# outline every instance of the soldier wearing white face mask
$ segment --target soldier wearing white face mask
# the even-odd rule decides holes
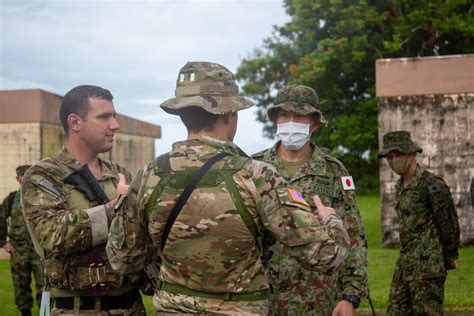
[[[319,195],[324,204],[333,207],[343,220],[351,239],[351,249],[345,263],[339,272],[332,275],[322,274],[304,269],[294,260],[289,257],[277,243],[273,248],[274,253],[268,264],[269,275],[274,288],[274,292],[271,308],[271,315],[288,314],[321,315],[354,315],[361,299],[367,297],[367,248],[364,234],[364,230],[355,199],[355,186],[352,178],[348,173],[341,162],[322,151],[311,140],[311,134],[328,123],[319,108],[319,100],[315,91],[309,87],[298,85],[290,85],[279,91],[273,105],[268,110],[267,114],[270,120],[277,125],[277,134],[280,139],[273,147],[253,155],[253,158],[272,164],[292,188],[302,193],[306,201],[313,206],[312,195]]]

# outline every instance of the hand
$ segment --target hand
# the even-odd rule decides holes
[[[129,185],[126,182],[126,180],[123,174],[119,173],[118,176],[117,193],[116,197],[112,200],[105,204],[105,209],[109,227],[112,221],[115,216],[115,207],[117,203],[118,203],[120,198],[128,192]]]
[[[321,200],[318,195],[316,195],[313,197],[313,201],[316,206],[316,214],[320,220],[323,220],[323,218],[330,214],[336,214],[336,211],[332,208],[324,206]]]
[[[336,306],[333,311],[332,316],[356,316],[355,309],[351,303],[345,300],[341,300]]]
[[[451,261],[447,266],[447,269],[450,270],[456,269],[458,265],[457,262],[457,260],[455,260]]]
[[[15,247],[9,242],[7,241],[2,248],[8,253],[10,254],[14,252],[15,251]]]
[[[125,195],[128,191],[129,186],[126,182],[125,176],[123,174],[119,173],[118,176],[117,193],[117,197],[121,195]]]

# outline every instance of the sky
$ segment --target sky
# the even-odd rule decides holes
[[[264,38],[271,36],[273,25],[283,25],[288,20],[281,0],[174,0],[170,1],[158,0],[0,0],[0,89],[40,88],[61,95],[79,84],[94,84],[110,90],[114,96],[114,102],[117,113],[162,126],[162,138],[155,142],[157,155],[169,151],[172,143],[186,138],[186,131],[178,117],[166,114],[158,105],[165,100],[173,97],[179,69],[188,61],[208,61],[220,63],[235,73],[242,60],[250,55],[255,48],[261,47]],[[239,111],[239,125],[234,142],[250,154],[269,147],[274,141],[263,137],[263,124],[256,121],[256,108]]]

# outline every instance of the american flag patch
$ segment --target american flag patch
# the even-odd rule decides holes
[[[289,196],[292,202],[297,203],[303,205],[307,207],[311,207],[310,206],[298,192],[290,188],[288,188],[288,190]]]

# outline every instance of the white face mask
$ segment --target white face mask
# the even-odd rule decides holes
[[[299,123],[290,121],[286,123],[277,124],[277,134],[285,148],[289,150],[298,150],[302,148],[310,138],[310,124],[304,123]]]

